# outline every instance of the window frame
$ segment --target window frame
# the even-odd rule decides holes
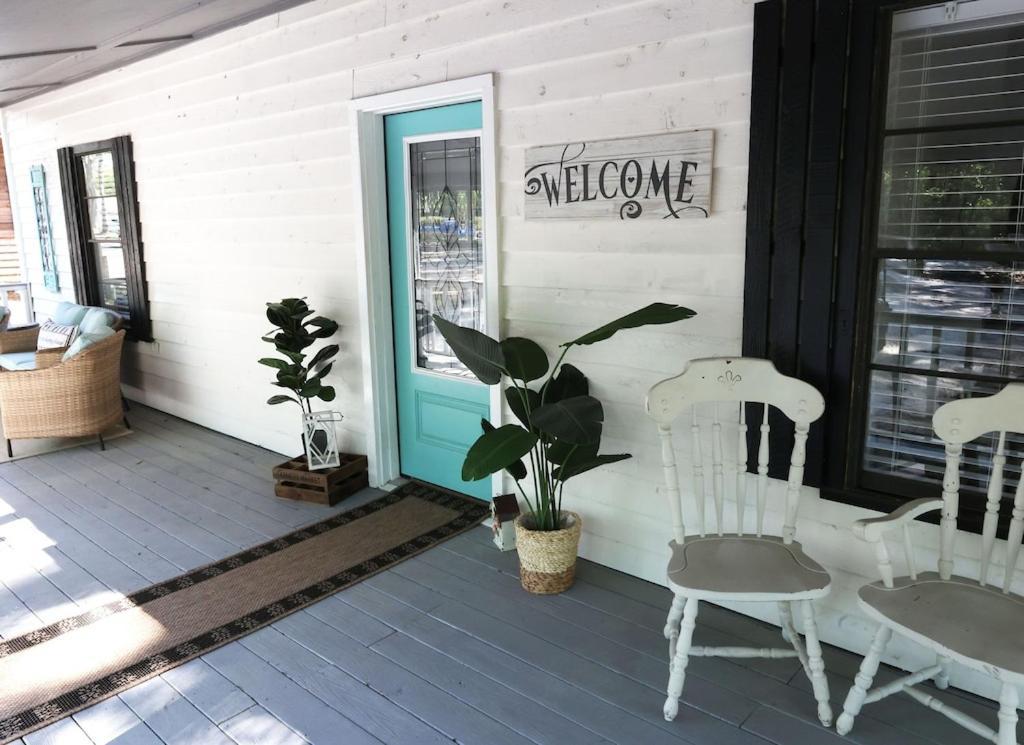
[[[885,126],[893,16],[897,11],[936,4],[933,0],[876,3],[872,39],[873,77],[864,125],[867,131],[864,186],[859,205],[847,204],[842,209],[858,209],[862,216],[860,232],[855,242],[848,236],[845,246],[841,235],[838,254],[857,252],[856,282],[852,286],[854,298],[844,298],[856,308],[852,336],[848,336],[850,368],[848,374],[849,405],[844,432],[841,421],[829,421],[831,437],[842,449],[829,448],[829,452],[843,453],[841,472],[829,463],[830,474],[841,475],[840,479],[824,479],[821,492],[825,498],[867,508],[889,511],[912,499],[939,496],[942,486],[884,474],[869,474],[863,468],[868,412],[876,294],[878,289],[878,261],[884,256],[926,257],[922,252],[880,248],[877,244],[885,136],[901,129],[890,130]],[[962,488],[959,528],[980,533],[985,509],[984,492]],[[994,128],[1013,124],[1004,122],[997,124],[969,124],[944,127],[912,128],[914,132]],[[1009,258],[1012,254],[985,252],[985,258]],[[833,351],[844,354],[838,347],[843,338],[838,337]],[[928,252],[927,256],[935,256],[940,252]],[[849,295],[850,286],[842,288]]]
[[[125,326],[127,339],[138,341],[152,341],[151,329],[136,189],[132,142],[129,134],[105,140],[79,144],[58,149],[58,157],[69,248],[76,301],[84,305],[100,306],[99,274],[91,244],[83,171],[79,160],[81,156],[102,152],[111,152],[115,178],[116,194],[121,232],[120,242],[124,258],[129,311]]]
[[[869,376],[867,362],[873,330],[877,254],[871,241],[877,228],[892,16],[896,11],[938,4],[935,0],[851,0],[823,3],[812,0],[764,0],[755,6],[751,119],[758,124],[751,129],[743,329],[743,354],[771,359],[782,373],[802,378],[819,388],[827,400],[825,416],[810,428],[805,484],[818,487],[826,500],[887,512],[914,498],[940,496],[940,485],[861,478]],[[786,479],[784,452],[792,443],[792,429],[782,420],[772,421],[771,476]],[[970,493],[961,502],[959,529],[981,532],[985,495]],[[748,432],[749,469],[756,472],[757,431]],[[835,89],[842,91],[838,106],[828,93]],[[861,157],[842,157],[846,153],[865,154]]]

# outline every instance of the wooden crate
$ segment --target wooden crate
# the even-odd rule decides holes
[[[273,468],[273,475],[276,480],[275,493],[278,497],[332,506],[342,499],[351,495],[368,486],[368,465],[366,455],[340,454],[341,463],[337,468],[309,471],[304,455],[297,457]]]

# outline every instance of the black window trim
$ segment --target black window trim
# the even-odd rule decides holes
[[[58,150],[58,157],[73,279],[77,302],[88,305],[99,305],[97,274],[94,255],[90,248],[87,217],[83,214],[85,190],[82,173],[76,158],[86,154],[111,151],[117,186],[117,196],[121,230],[121,244],[124,252],[130,320],[126,326],[127,338],[136,341],[152,341],[151,329],[136,189],[132,143],[130,135],[123,135],[115,138],[65,147]]]
[[[826,400],[826,415],[810,429],[805,484],[819,487],[822,498],[887,513],[912,498],[941,496],[941,486],[900,480],[898,489],[884,477],[864,479],[859,467],[865,418],[857,406],[865,400],[864,356],[871,327],[875,273],[862,261],[864,241],[876,223],[892,14],[900,10],[937,4],[935,0],[852,0],[816,3],[812,0],[764,0],[755,6],[743,339],[743,354],[770,358],[784,374],[796,375],[820,388]],[[773,420],[771,446],[772,476],[784,479],[793,429]],[[959,529],[980,533],[984,514],[984,497],[961,500]],[[750,429],[750,469],[755,470],[756,428]],[[803,158],[793,156],[793,139],[807,141]],[[830,89],[842,91],[839,105],[827,95]],[[802,212],[793,206],[801,198]]]

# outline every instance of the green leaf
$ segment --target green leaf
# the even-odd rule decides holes
[[[467,481],[474,481],[482,479],[498,471],[505,469],[509,464],[527,454],[538,441],[538,436],[517,425],[509,424],[483,434],[469,449],[462,468],[462,478]]]
[[[271,324],[278,327],[287,327],[290,322],[290,314],[285,306],[280,303],[267,303],[267,308],[266,315]]]
[[[547,403],[534,411],[532,415],[532,421],[535,427],[556,438],[570,444],[585,445],[597,443],[600,439],[603,419],[603,407],[597,399],[588,395],[574,397],[551,403]]]
[[[331,337],[337,332],[339,325],[334,321],[321,316],[318,316],[305,323],[312,326],[317,330],[305,332],[311,339],[322,339]]]
[[[293,320],[298,321],[312,313],[307,304],[305,298],[286,298],[280,303]]]
[[[592,457],[588,459],[580,459],[578,460],[574,457],[568,464],[555,469],[552,473],[553,478],[561,481],[565,481],[572,477],[606,464],[617,462],[631,458],[631,454],[606,454]]]
[[[278,351],[282,354],[289,358],[294,364],[301,365],[306,356],[306,355],[300,352],[294,352],[289,350],[279,349]]]
[[[500,341],[500,346],[505,358],[505,367],[512,378],[528,382],[541,378],[547,373],[549,366],[547,355],[537,343],[529,339],[521,337],[510,337]]]
[[[527,477],[527,468],[519,457],[503,467],[517,482]],[[481,427],[485,433],[495,430],[494,426],[486,419],[481,419]]]
[[[599,447],[597,443],[585,445],[576,445],[558,440],[553,440],[545,452],[545,456],[548,462],[558,465],[564,464],[567,459],[580,460],[586,460],[596,456]]]
[[[322,386],[318,392],[317,397],[326,402],[334,400],[336,396],[336,392],[334,386]]]
[[[287,361],[274,358],[260,358],[257,363],[280,370],[288,369],[291,365]]]
[[[328,360],[339,352],[339,346],[336,344],[331,344],[320,349],[312,358],[309,363],[309,369],[315,368],[319,364]]]
[[[329,362],[317,370],[313,376],[314,377],[309,378],[310,381],[320,381],[329,374],[334,364]]]
[[[529,417],[525,408],[521,394],[522,390],[513,385],[506,388],[504,394],[510,409],[520,422],[525,426],[529,426]],[[528,407],[531,412],[540,405],[540,397],[538,392],[527,388],[525,392]]]
[[[556,375],[541,388],[542,399],[546,403],[552,403],[576,396],[584,396],[589,394],[589,383],[584,374],[576,367],[565,362],[559,369]]]
[[[589,345],[609,338],[621,330],[650,325],[665,324],[687,319],[696,315],[695,311],[675,304],[653,303],[645,307],[624,316],[561,346],[566,347],[574,345]]]
[[[500,343],[477,330],[458,326],[434,314],[433,319],[436,326],[461,362],[482,382],[488,385],[493,385],[499,383],[505,367],[505,358]]]
[[[305,383],[298,391],[298,395],[304,398],[316,397],[321,391],[322,387],[319,381],[313,380]]]
[[[275,395],[267,399],[267,404],[271,405],[275,405],[280,404],[286,402],[291,402],[299,404],[298,400],[290,396],[284,395]]]

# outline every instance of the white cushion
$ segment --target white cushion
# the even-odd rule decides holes
[[[37,342],[37,350],[68,347],[72,342],[78,331],[77,325],[61,325],[49,319],[40,327]]]

